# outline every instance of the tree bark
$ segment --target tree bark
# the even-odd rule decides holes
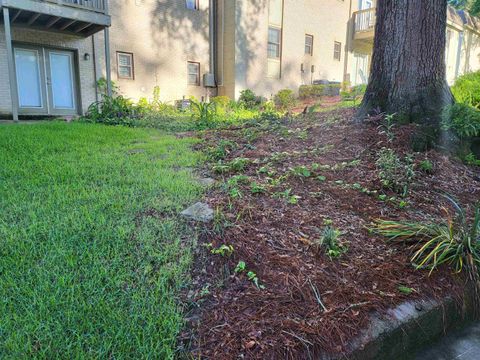
[[[447,0],[378,0],[373,54],[370,80],[363,100],[357,115],[358,119],[362,120],[370,113],[378,111],[390,114],[396,113],[402,119],[423,124],[432,129],[439,129],[442,111],[445,106],[453,103],[453,97],[446,81],[445,49],[447,12]]]

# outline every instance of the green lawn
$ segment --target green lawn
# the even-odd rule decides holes
[[[195,140],[181,139],[155,131],[87,124],[53,122],[30,125],[0,125],[0,358],[69,358],[135,359],[146,358],[168,359],[173,357],[176,336],[182,324],[181,309],[176,300],[177,291],[187,283],[191,256],[191,245],[195,236],[176,214],[201,195],[201,190],[194,180],[190,169],[202,159],[189,148]]]

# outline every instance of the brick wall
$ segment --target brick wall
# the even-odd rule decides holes
[[[191,86],[187,84],[187,61],[200,62],[200,74],[202,78],[204,73],[209,72],[209,0],[199,0],[200,10],[186,10],[185,1],[173,0],[126,0],[109,4],[112,21],[112,25],[110,29],[110,43],[112,79],[119,88],[121,93],[135,100],[142,97],[151,98],[155,86],[160,87],[160,96],[165,102],[192,96],[199,98],[206,95],[206,89],[202,86]],[[119,79],[117,72],[116,51],[134,53],[135,79]],[[103,32],[95,35],[98,62],[101,67],[101,72],[105,75],[103,44]]]

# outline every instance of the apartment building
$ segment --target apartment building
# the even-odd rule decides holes
[[[446,51],[445,55],[447,79],[448,83],[452,84],[458,76],[468,72],[475,71],[480,69],[480,19],[474,17],[463,11],[459,11],[449,6],[447,14],[446,45]],[[358,0],[358,7],[353,13],[351,19],[351,33],[349,47],[349,52],[351,56],[348,60],[347,67],[347,71],[351,84],[361,84],[367,82],[370,69],[370,62],[373,49],[374,29],[376,20],[375,13],[376,0]]]
[[[97,85],[99,78],[111,79],[120,93],[135,100],[151,97],[155,87],[160,88],[160,99],[170,102],[195,95],[199,99],[222,94],[236,99],[243,89],[249,88],[268,98],[285,87],[297,90],[299,86],[319,80],[360,84],[368,81],[375,22],[375,0],[88,0],[0,0],[2,11],[0,33],[0,116],[5,117],[53,115],[62,116],[83,114],[91,103],[99,99],[101,89]],[[449,9],[446,56],[449,82],[453,81],[460,74],[480,68],[479,21],[465,13]]]

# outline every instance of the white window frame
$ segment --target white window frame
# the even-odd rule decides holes
[[[273,59],[280,60],[282,51],[282,30],[279,28],[273,26],[269,26],[268,31],[267,55],[269,59]],[[272,30],[278,32],[278,43],[274,42],[273,43],[270,39],[270,31]],[[270,50],[269,52],[270,45],[272,45],[276,47],[276,53],[275,57],[270,56]]]
[[[187,84],[190,86],[200,86],[201,84],[200,74],[201,70],[201,66],[199,62],[192,61],[188,61],[187,64]],[[194,72],[196,73],[190,72],[190,65],[195,65],[195,66],[198,71]],[[190,77],[191,75],[195,75],[196,77],[196,81],[194,82],[196,83],[190,82]]]
[[[119,79],[121,79],[134,80],[135,76],[134,75],[134,54],[129,52],[119,51],[116,52],[117,64],[117,75]],[[120,57],[122,56],[126,56],[130,58],[130,65],[120,65]],[[121,74],[120,69],[121,68],[129,68],[130,72],[130,76],[125,76]]]
[[[305,55],[308,55],[313,56],[314,37],[314,36],[310,34],[305,34]],[[307,39],[311,39],[311,44],[309,44],[307,43]],[[309,51],[307,51],[307,48],[309,48]]]
[[[334,57],[333,57],[335,61],[341,61],[342,53],[342,43],[337,41],[334,41]],[[338,52],[337,49],[337,44],[338,46]]]

